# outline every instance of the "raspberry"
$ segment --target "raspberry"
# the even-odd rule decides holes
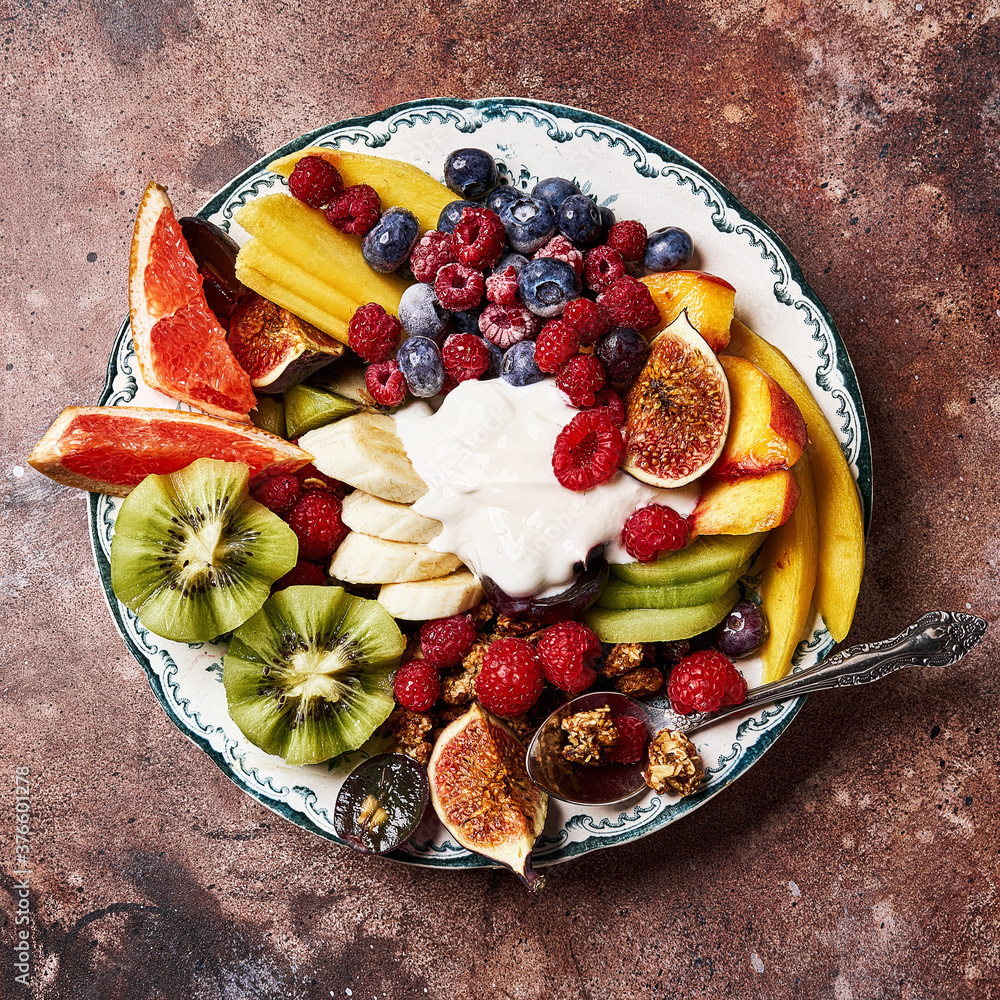
[[[600,246],[588,251],[585,262],[585,282],[588,288],[596,292],[603,292],[617,280],[626,274],[624,262],[618,251],[609,246]]]
[[[473,334],[450,334],[446,339],[442,348],[442,357],[446,374],[446,382],[450,377],[457,383],[468,380],[475,380],[485,373],[490,361],[490,353],[484,341]]]
[[[617,251],[625,262],[634,262],[639,260],[644,256],[646,248],[647,232],[643,224],[634,220],[623,220],[615,223],[610,230],[607,240],[607,245]]]
[[[489,711],[502,716],[513,716],[521,714],[533,706],[540,696],[544,686],[544,674],[541,662],[529,642],[520,638],[507,637],[492,642],[484,654],[481,669],[474,682],[476,693],[483,706]]]
[[[341,519],[341,501],[325,490],[306,490],[291,508],[286,519],[299,541],[299,558],[312,561],[321,561],[330,557],[349,531]]]
[[[406,397],[407,386],[398,364],[394,359],[369,365],[365,373],[365,382],[367,390],[379,405],[390,407],[400,406]]]
[[[485,279],[486,299],[491,303],[508,304],[515,302],[518,297],[518,278],[516,270],[511,264],[501,271],[495,272]]]
[[[577,332],[582,345],[588,345],[597,341],[609,328],[608,317],[603,307],[596,302],[586,298],[581,297],[568,302],[560,318]]]
[[[615,424],[608,410],[601,408],[580,412],[562,429],[557,437],[552,458],[552,466],[557,479],[565,488],[576,491],[584,491],[612,477],[617,470],[622,457],[623,443],[621,431]]]
[[[612,388],[606,386],[595,395],[595,406],[606,408],[617,426],[624,427],[626,419],[624,404],[620,395]]]
[[[584,271],[584,256],[564,235],[557,234],[544,246],[534,253],[532,260],[544,257],[562,260],[572,266],[578,277],[583,277]]]
[[[647,287],[639,281],[627,275],[617,279],[610,287],[599,296],[598,300],[605,308],[613,324],[617,326],[624,326],[639,331],[654,325],[660,321],[660,313]]]
[[[596,393],[605,385],[605,372],[599,360],[592,355],[581,354],[568,360],[559,371],[556,380],[556,384],[574,406],[580,408],[593,407],[596,401]]]
[[[360,184],[346,188],[326,211],[326,217],[334,226],[344,233],[362,236],[366,235],[379,219],[381,212],[381,201],[376,191],[368,185]]]
[[[502,255],[505,242],[505,229],[498,216],[488,208],[463,208],[461,216],[452,233],[451,250],[457,260],[461,263],[481,270],[494,265]]]
[[[602,653],[601,643],[590,628],[578,622],[569,621],[556,624],[546,629],[537,643],[537,652],[542,664],[546,679],[557,687],[571,695],[579,694],[593,684],[597,676],[594,665]]]
[[[728,664],[725,685],[726,691],[721,704],[725,706],[742,704],[746,697],[747,691],[747,682],[731,661],[726,660]]]
[[[382,306],[376,303],[369,303],[358,308],[354,313],[349,323],[348,332],[348,346],[365,361],[372,363],[387,360],[398,344],[402,330],[401,324],[397,318],[388,314]]]
[[[425,660],[413,659],[401,665],[395,676],[393,685],[396,701],[404,708],[414,712],[423,712],[429,710],[438,699],[440,692],[440,677],[435,667]]]
[[[458,665],[476,640],[476,630],[468,615],[456,615],[451,617],[428,621],[421,626],[420,633],[421,652],[428,662],[439,668],[448,668]]]
[[[660,552],[676,550],[687,544],[688,524],[686,519],[672,508],[657,504],[651,504],[633,513],[625,523],[622,533],[622,542],[628,553],[640,562],[652,562]]]
[[[720,707],[729,693],[727,685],[730,670],[735,671],[735,667],[724,655],[713,649],[709,649],[686,656],[672,669],[667,691],[673,710],[679,714],[686,715],[693,711],[712,712]],[[740,704],[745,696],[745,689],[741,698],[730,704]]]
[[[292,569],[272,585],[273,592],[292,586],[304,585],[311,586],[324,586],[327,582],[327,575],[323,567],[315,563],[300,559]]]
[[[541,372],[557,373],[578,351],[580,346],[579,336],[570,326],[560,319],[555,319],[547,321],[538,336],[536,344],[535,361]]]
[[[460,263],[449,263],[440,268],[434,280],[434,289],[437,299],[444,308],[454,311],[460,311],[475,308],[483,298],[484,280],[482,273],[474,268]]]
[[[340,173],[334,165],[321,156],[312,155],[301,158],[297,163],[288,179],[288,187],[293,196],[314,208],[325,209],[343,192],[343,183]]]
[[[281,516],[288,511],[301,494],[301,485],[298,479],[291,475],[276,475],[257,485],[251,491],[252,498],[274,513]]]
[[[613,718],[613,722],[618,734],[618,740],[606,750],[606,757],[611,763],[625,764],[638,763],[642,758],[648,737],[648,733],[645,723],[641,720],[632,716],[621,715]]]
[[[409,265],[414,276],[419,282],[432,283],[438,272],[444,265],[455,262],[455,258],[450,249],[451,238],[449,233],[436,230],[430,230],[420,237],[410,254]]]
[[[479,327],[485,339],[498,346],[505,349],[516,343],[530,339],[536,336],[541,327],[542,319],[518,302],[507,304],[492,303],[486,306],[479,320]]]

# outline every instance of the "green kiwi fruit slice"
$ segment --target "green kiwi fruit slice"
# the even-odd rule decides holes
[[[112,540],[110,562],[112,589],[119,600],[137,614],[141,623],[154,634],[176,641],[206,642],[241,625],[264,604],[272,583],[296,565],[298,540],[287,524],[248,495],[248,465],[203,458],[170,475],[149,475],[121,503]]]
[[[257,405],[255,409],[251,410],[249,416],[254,425],[277,436],[287,439],[284,401],[280,397],[261,395],[257,397]]]
[[[285,421],[289,439],[295,439],[310,431],[357,412],[362,408],[362,404],[354,401],[335,391],[302,384],[291,387],[284,392]]]
[[[682,549],[661,554],[655,561],[644,563],[610,564],[610,575],[639,586],[683,586],[738,567],[748,560],[764,541],[766,532],[743,535],[702,535]]]
[[[339,587],[293,586],[275,593],[252,618],[235,631],[223,663],[223,677],[230,715],[247,738],[264,751],[284,758],[290,764],[315,764],[361,746],[393,710],[392,678],[406,642],[394,619],[375,601],[350,595]]]
[[[749,568],[749,561],[731,570],[725,571],[693,582],[676,586],[638,586],[612,576],[595,606],[616,610],[637,609],[671,609],[701,605],[711,602],[728,591]]]
[[[599,640],[608,643],[674,641],[693,637],[713,627],[727,615],[739,597],[739,588],[734,586],[712,602],[696,606],[671,609],[648,609],[614,610],[593,607],[583,615],[583,621],[592,629]]]

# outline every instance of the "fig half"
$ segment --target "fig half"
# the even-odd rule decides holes
[[[431,800],[439,819],[460,845],[511,869],[533,892],[541,889],[544,879],[531,865],[533,845],[544,827],[548,801],[546,793],[529,778],[526,768],[524,746],[501,721],[474,703],[468,712],[451,723],[438,739],[428,765]]]
[[[638,479],[660,488],[675,488],[691,482],[709,469],[721,453],[728,433],[731,407],[729,388],[725,373],[711,348],[689,322],[685,310],[652,341],[649,358],[626,396],[626,443],[623,469]]]

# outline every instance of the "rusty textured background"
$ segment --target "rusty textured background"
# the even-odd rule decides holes
[[[1000,388],[997,173],[1000,144],[1000,7],[988,2],[785,2],[447,3],[367,3],[81,0],[0,2],[3,67],[0,244],[3,405],[3,664],[0,676],[0,885],[0,996],[50,998],[464,997],[983,998],[999,996],[998,915],[998,471]],[[646,130],[699,160],[781,234],[836,320],[856,366],[873,433],[876,494],[868,567],[852,641],[884,637],[927,608],[973,609],[994,624],[982,648],[948,676],[907,671],[871,689],[813,698],[787,736],[735,787],[663,834],[551,870],[550,887],[536,900],[503,873],[431,874],[366,859],[303,832],[247,798],[169,724],[112,627],[90,555],[83,498],[25,468],[29,450],[64,404],[95,401],[126,298],[127,257],[136,199],[151,177],[167,184],[178,207],[192,210],[235,172],[305,129],[417,97],[507,95],[571,102]],[[32,768],[32,987],[14,983],[13,767]]]

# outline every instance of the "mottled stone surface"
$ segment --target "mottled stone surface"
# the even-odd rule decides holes
[[[386,0],[344,11],[331,4],[97,0],[67,4],[0,2],[3,72],[0,237],[4,619],[0,681],[1,839],[0,996],[52,998],[462,997],[981,998],[1000,995],[998,822],[998,473],[1000,383],[997,173],[1000,142],[1000,12],[992,2],[707,3],[424,4],[420,9]],[[872,688],[813,698],[789,732],[745,778],[682,823],[646,840],[553,869],[544,895],[531,899],[504,873],[432,874],[364,858],[299,830],[245,796],[169,723],[112,626],[91,559],[83,498],[26,469],[27,453],[64,404],[97,400],[111,343],[126,308],[125,279],[133,210],[149,178],[168,184],[177,205],[195,207],[237,170],[306,129],[419,96],[522,95],[583,106],[651,132],[700,161],[781,234],[835,319],[854,360],[872,428],[876,498],[867,571],[853,641],[889,635],[926,608],[972,609],[994,624],[980,650],[947,675],[905,671]],[[31,767],[31,989],[15,983],[14,767]]]

